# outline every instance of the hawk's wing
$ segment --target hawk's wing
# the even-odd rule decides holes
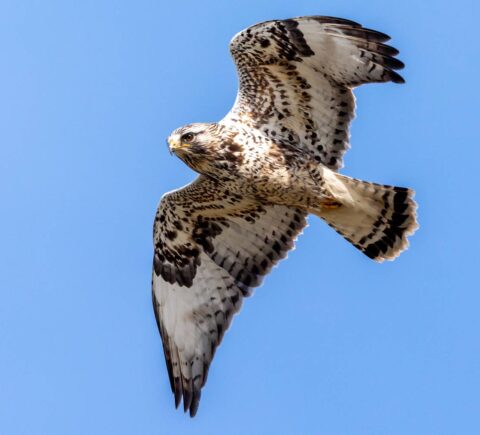
[[[172,389],[177,407],[183,397],[185,412],[188,408],[192,417],[196,412],[200,397],[200,391],[205,383],[209,365],[234,313],[239,310],[244,296],[248,296],[252,288],[258,286],[262,279],[281,258],[293,247],[295,239],[306,224],[305,213],[297,209],[274,205],[265,205],[241,196],[227,183],[220,184],[201,175],[194,183],[164,196],[159,205],[154,226],[153,302],[155,314],[162,339]]]
[[[239,78],[239,89],[235,105],[222,122],[239,122],[258,129],[277,142],[300,146],[311,153],[317,161],[333,169],[338,169],[343,165],[342,156],[349,147],[349,125],[354,116],[355,103],[352,88],[365,83],[388,82],[403,83],[403,78],[393,70],[404,68],[404,64],[395,58],[398,53],[396,49],[383,43],[391,39],[385,34],[365,28],[352,21],[330,17],[312,16],[285,20],[269,21],[255,25],[238,33],[230,43],[230,49],[237,67]]]

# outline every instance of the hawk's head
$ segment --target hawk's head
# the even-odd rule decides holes
[[[229,167],[235,162],[232,146],[234,135],[225,126],[215,123],[196,123],[186,125],[175,130],[168,138],[169,149],[173,152],[189,166],[197,172],[205,174],[218,175],[220,170],[225,169],[233,169]],[[236,153],[240,157],[240,147],[235,147]]]

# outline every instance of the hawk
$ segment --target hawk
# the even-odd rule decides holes
[[[384,43],[391,38],[383,33],[365,28],[350,20],[321,16],[308,17],[262,22],[240,32],[231,40],[230,49],[239,75],[239,91],[233,107],[221,122],[189,124],[176,130],[167,138],[170,150],[200,175],[193,183],[162,196],[154,221],[154,252],[152,280],[154,312],[162,340],[171,387],[177,408],[183,398],[184,410],[195,416],[211,361],[234,314],[239,311],[242,302],[294,245],[294,241],[306,225],[309,213],[318,216],[367,256],[379,262],[395,259],[408,245],[407,237],[417,228],[414,192],[410,189],[367,182],[339,175],[343,156],[349,146],[349,125],[354,116],[355,102],[352,89],[360,84],[379,82],[404,83],[403,79],[396,71],[405,65],[395,57],[399,51]]]

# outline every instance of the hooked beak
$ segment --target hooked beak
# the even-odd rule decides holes
[[[185,148],[187,147],[183,146],[179,139],[174,139],[176,138],[169,137],[167,140],[169,148],[170,153],[175,152],[180,149]]]
[[[173,154],[170,144],[169,138],[168,140],[167,138],[166,142],[168,150],[171,156]]]
[[[170,152],[171,152],[180,146],[178,140],[174,140],[173,138],[169,137],[167,140],[169,147]]]

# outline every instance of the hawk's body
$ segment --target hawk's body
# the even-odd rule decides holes
[[[293,246],[295,239],[304,227],[309,212],[319,216],[368,256],[378,261],[394,258],[408,246],[407,236],[417,228],[412,190],[375,184],[344,177],[335,172],[342,164],[342,157],[349,145],[349,123],[354,115],[353,87],[368,82],[404,81],[394,70],[404,65],[394,57],[399,52],[384,43],[388,37],[350,21],[326,17],[306,17],[295,19],[262,23],[240,32],[232,41],[231,50],[239,72],[240,87],[235,106],[220,123],[187,125],[175,131],[169,138],[170,148],[194,170],[201,174],[195,182],[163,197],[157,212],[154,229],[155,248],[153,282],[154,308],[163,343],[172,388],[177,406],[183,396],[185,410],[195,414],[211,360],[234,313],[239,310],[242,300]]]

